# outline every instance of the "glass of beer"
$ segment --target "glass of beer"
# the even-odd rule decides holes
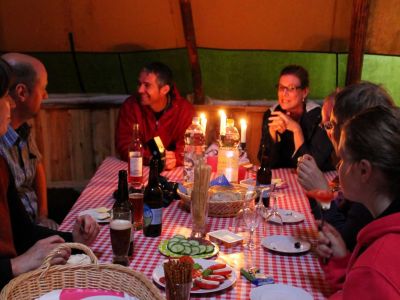
[[[127,266],[129,265],[128,252],[130,243],[131,231],[132,227],[131,218],[131,210],[128,208],[121,207],[117,207],[112,210],[110,226],[110,233],[113,255],[113,263],[122,265]]]
[[[133,228],[135,231],[140,230],[143,228],[143,212],[144,208],[143,195],[143,190],[141,189],[135,189],[134,191],[129,194],[129,201],[130,201],[133,212]]]

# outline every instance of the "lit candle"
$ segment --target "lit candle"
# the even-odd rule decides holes
[[[222,110],[219,111],[220,116],[221,120],[220,118],[220,134],[221,136],[225,136],[226,134],[226,122],[227,118],[225,112]]]
[[[246,143],[246,137],[247,123],[245,119],[241,119],[240,121],[241,127],[241,143]]]
[[[203,130],[203,133],[205,136],[206,132],[207,120],[204,113],[201,113],[200,116],[200,124]]]

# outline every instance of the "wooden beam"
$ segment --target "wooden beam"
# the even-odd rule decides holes
[[[182,20],[183,25],[186,44],[191,69],[193,85],[194,93],[194,104],[204,104],[204,93],[202,83],[201,71],[197,49],[191,6],[191,0],[180,0],[180,4]]]
[[[347,64],[346,85],[348,85],[360,81],[361,79],[363,60],[364,51],[366,38],[368,21],[369,9],[369,4],[370,0],[353,0],[353,7],[351,27],[349,47],[349,51]]]

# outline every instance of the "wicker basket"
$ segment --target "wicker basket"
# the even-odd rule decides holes
[[[238,184],[232,184],[236,189],[240,190],[240,196],[238,200],[230,201],[212,200],[212,197],[210,197],[209,202],[209,208],[208,215],[212,217],[232,217],[236,216],[239,210],[243,208],[243,203],[244,199],[251,200],[255,198],[257,193],[253,193],[251,198],[247,199],[246,194],[247,188],[243,187]],[[182,192],[178,190],[178,193],[181,199],[180,204],[185,210],[190,211],[191,201],[191,196]],[[191,188],[189,183],[189,185],[185,185],[186,188]]]
[[[51,251],[40,268],[36,270],[20,275],[8,283],[1,291],[0,300],[15,299],[21,300],[28,299],[35,299],[53,290],[65,288],[96,288],[124,292],[139,299],[165,299],[158,290],[147,277],[140,273],[123,266],[111,264],[98,264],[97,258],[87,246],[76,243],[65,243]],[[50,262],[60,249],[65,249],[67,248],[83,250],[90,258],[92,263],[88,264],[70,265],[58,265],[50,266]]]

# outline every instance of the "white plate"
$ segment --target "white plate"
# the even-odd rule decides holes
[[[105,207],[101,207],[97,208],[93,208],[89,209],[79,212],[79,216],[84,215],[90,215],[99,223],[106,223],[110,222],[110,216],[109,209],[108,209]]]
[[[234,270],[228,265],[225,266],[232,269],[232,271],[231,276],[215,289],[201,289],[193,291],[191,291],[191,294],[201,294],[215,292],[223,290],[231,286],[236,282],[237,278],[237,276]],[[163,287],[166,285],[160,282],[160,278],[165,276],[164,275],[163,263],[157,266],[154,270],[152,276],[153,280],[159,285]],[[195,263],[199,264],[205,269],[210,266],[219,263],[217,262],[212,260],[200,259],[194,259]]]
[[[297,223],[301,222],[305,220],[305,218],[304,214],[292,210],[282,209],[278,209],[278,211],[282,217],[284,223],[288,224],[293,223]]]
[[[303,253],[309,251],[312,245],[308,242],[291,236],[283,235],[272,235],[262,239],[262,246],[270,250],[277,252],[288,254],[294,254]],[[300,247],[296,249],[295,245],[296,241],[300,243]]]
[[[281,300],[312,300],[313,298],[311,294],[301,288],[283,284],[272,284],[270,285],[265,285],[252,289],[250,296],[250,300],[266,300],[270,299]]]

